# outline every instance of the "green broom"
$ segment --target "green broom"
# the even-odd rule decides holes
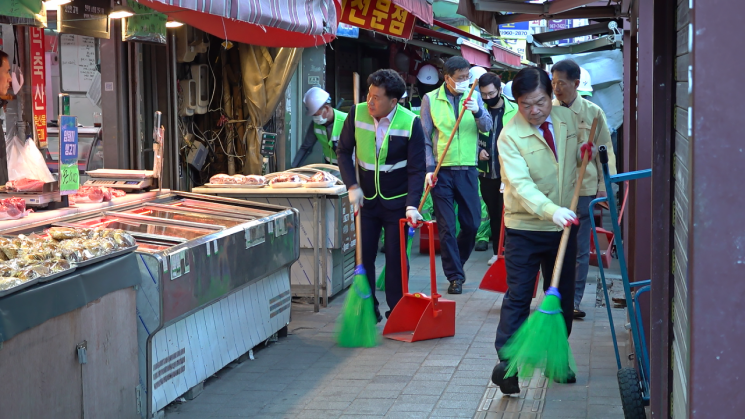
[[[383,291],[385,290],[385,275],[386,267],[384,266],[376,282],[376,289]],[[415,232],[414,228],[409,227],[408,231],[407,244],[407,258],[410,258],[413,239]]]
[[[547,378],[565,383],[570,369],[576,371],[575,363],[568,340],[568,335],[561,307],[561,297],[558,291],[559,281],[571,227],[564,228],[550,285],[545,297],[538,310],[532,314],[509,340],[499,353],[509,360],[509,366],[504,376],[508,377],[517,374],[522,378],[528,378],[533,376],[535,368],[544,368],[544,374]],[[570,209],[575,212],[583,179],[588,161],[587,152],[583,158]],[[597,124],[597,118],[593,121],[589,138],[594,140],[594,135]]]
[[[366,272],[362,263],[361,230],[361,217],[358,213],[355,218],[356,242],[356,258],[355,277],[348,293],[340,316],[336,325],[337,344],[342,347],[374,347],[378,344],[377,320],[373,306],[373,297]],[[355,105],[359,96],[359,77],[358,73],[353,73]],[[359,186],[359,176],[357,164],[355,162],[358,184]]]

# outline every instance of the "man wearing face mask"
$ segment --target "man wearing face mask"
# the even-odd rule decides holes
[[[386,299],[389,309],[385,314],[387,318],[402,296],[402,271],[399,220],[407,217],[410,225],[418,223],[422,218],[417,209],[422,195],[425,173],[424,137],[419,119],[416,115],[398,104],[405,90],[405,83],[399,74],[389,69],[382,69],[371,74],[367,80],[369,88],[366,102],[353,107],[341,133],[337,151],[342,179],[348,188],[350,201],[361,218],[361,232],[362,260],[371,289],[375,290],[375,261],[381,229],[385,230],[384,244],[386,251],[385,287]],[[381,319],[378,300],[374,297],[374,309],[379,323]],[[356,153],[359,170],[359,185],[352,154]]]
[[[478,133],[491,131],[493,120],[484,107],[480,94],[475,91],[471,98],[466,97],[469,87],[469,63],[463,57],[451,57],[444,65],[445,83],[438,89],[427,94],[423,99],[421,114],[427,160],[427,184],[432,187],[432,196],[437,220],[442,252],[442,266],[449,283],[448,294],[461,294],[465,276],[463,267],[475,246],[475,240],[481,217],[477,166],[478,152]],[[467,109],[455,134],[447,154],[443,157],[443,152],[463,106]],[[461,230],[456,239],[456,218],[454,206],[457,202],[459,210],[457,216]],[[437,179],[433,176],[439,159],[443,162]]]
[[[304,164],[306,159],[311,153],[316,142],[320,143],[322,147],[325,162],[331,164],[337,164],[336,148],[342,128],[347,116],[347,114],[332,108],[330,96],[327,92],[318,87],[313,87],[306,92],[303,101],[308,113],[312,116],[313,122],[309,127],[302,144],[293,162],[293,167],[298,167]]]
[[[0,51],[0,96],[6,96],[11,83],[11,67],[7,53]],[[0,185],[4,185],[9,180],[8,177],[7,161],[5,136],[0,123]],[[4,106],[4,101],[0,99],[0,106]]]
[[[497,259],[499,236],[501,228],[501,221],[503,205],[503,198],[500,189],[501,181],[499,157],[497,145],[497,140],[503,128],[517,112],[517,105],[504,98],[500,90],[502,84],[498,75],[489,72],[478,78],[479,88],[484,102],[488,107],[488,111],[493,121],[493,126],[491,131],[481,136],[479,147],[479,180],[481,193],[487,208],[494,256],[488,261],[488,265],[492,265]],[[490,237],[479,237],[477,239],[477,251],[480,243],[486,244]]]

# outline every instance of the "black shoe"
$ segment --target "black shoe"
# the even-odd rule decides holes
[[[510,376],[505,378],[505,375],[508,368],[507,362],[503,361],[495,366],[492,373],[491,379],[494,384],[498,386],[503,394],[518,394],[520,391],[517,375]]]
[[[555,377],[554,381],[557,383],[562,383],[573,384],[577,382],[576,376],[575,372],[570,369],[568,369],[568,373],[566,379],[564,380],[556,379]]]
[[[378,309],[376,307],[375,311],[376,319],[377,319],[377,323],[379,323],[381,322],[383,318],[380,313]]]
[[[587,314],[583,311],[577,308],[575,309],[574,310],[573,315],[574,319],[580,319],[585,317],[586,315]]]
[[[457,279],[450,282],[450,286],[448,288],[448,294],[462,294],[462,288],[463,280],[459,279]]]
[[[475,246],[475,251],[486,251],[488,248],[488,242],[486,241],[478,241]]]

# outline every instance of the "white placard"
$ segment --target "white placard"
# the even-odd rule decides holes
[[[67,34],[60,34],[59,53],[61,76],[61,89],[65,92],[83,92],[87,93],[97,73],[96,61],[95,39],[91,37]]]

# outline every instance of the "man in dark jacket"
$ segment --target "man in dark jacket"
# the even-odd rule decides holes
[[[367,274],[371,289],[375,290],[375,261],[381,229],[385,230],[384,246],[386,251],[385,293],[389,309],[385,314],[387,318],[402,296],[402,276],[399,220],[406,217],[412,225],[423,219],[417,210],[422,194],[426,170],[425,159],[424,136],[419,117],[398,104],[405,91],[405,82],[394,70],[382,69],[371,74],[367,80],[369,88],[366,102],[353,106],[346,120],[337,146],[338,163],[342,178],[349,191],[350,202],[354,205],[354,211],[361,216],[361,240],[363,265]],[[374,305],[378,323],[383,319],[378,308],[379,303],[375,297]],[[353,155],[355,148],[359,174],[359,184],[356,176]]]
[[[4,96],[7,95],[11,80],[11,69],[8,54],[0,50],[0,96]],[[0,127],[0,186],[4,185],[9,180],[8,177],[7,161],[5,136],[1,126]],[[0,106],[4,105],[3,100],[0,100]]]

